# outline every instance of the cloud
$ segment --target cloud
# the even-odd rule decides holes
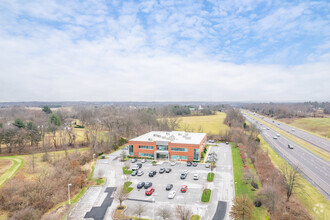
[[[324,28],[328,23],[324,16],[314,14],[322,6],[304,3],[297,5],[273,5],[269,2],[239,1],[210,1],[208,5],[193,1],[149,1],[135,2],[111,1],[106,4],[93,1],[5,1],[0,4],[0,76],[3,83],[0,89],[0,101],[50,100],[121,101],[197,101],[201,100],[218,101],[236,101],[259,100],[277,101],[302,100],[329,100],[330,89],[328,85],[330,78],[328,72],[330,65],[327,32]],[[261,10],[257,9],[262,5],[267,9]],[[318,41],[310,41],[314,37],[318,37]],[[298,37],[307,32],[304,37]],[[287,37],[285,41],[280,40]]]

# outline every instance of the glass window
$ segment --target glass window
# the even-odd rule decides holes
[[[155,148],[152,146],[147,146],[139,145],[139,148],[142,149],[147,149],[152,150]]]
[[[140,158],[141,157],[144,157],[153,158],[154,155],[153,154],[143,153],[139,153]]]
[[[200,153],[199,155],[200,151],[199,149],[194,149],[194,160],[200,160],[200,157],[199,159]]]
[[[171,155],[171,159],[174,160],[186,160],[189,158],[187,156],[173,155]]]
[[[186,152],[189,150],[186,148],[180,148],[172,147],[171,150],[173,151],[177,151]]]
[[[129,145],[129,155],[132,156],[133,156],[133,145]]]
[[[166,151],[168,151],[168,146],[166,145],[157,145],[157,150]]]

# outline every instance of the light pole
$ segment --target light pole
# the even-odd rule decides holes
[[[155,215],[155,209],[154,211],[155,205],[155,200],[156,199],[152,198],[153,204],[153,218],[152,219],[154,220],[155,218],[154,219]]]
[[[73,184],[69,183],[68,186],[68,194],[69,202],[69,206],[71,204],[70,197],[70,186]]]

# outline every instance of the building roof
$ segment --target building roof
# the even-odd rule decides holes
[[[132,139],[129,141],[132,141],[155,142],[153,141],[159,142],[156,144],[161,144],[167,142],[175,143],[188,144],[200,144],[205,136],[206,136],[206,133],[195,133],[180,131],[168,131],[170,132],[162,131],[152,131],[150,132],[142,135]]]

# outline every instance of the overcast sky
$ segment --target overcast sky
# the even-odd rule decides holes
[[[83,1],[65,0],[61,1],[45,0],[36,1],[30,0],[0,0],[0,101],[252,101],[302,101],[307,100],[330,101],[330,1],[231,0],[225,1],[180,0],[116,1]]]

